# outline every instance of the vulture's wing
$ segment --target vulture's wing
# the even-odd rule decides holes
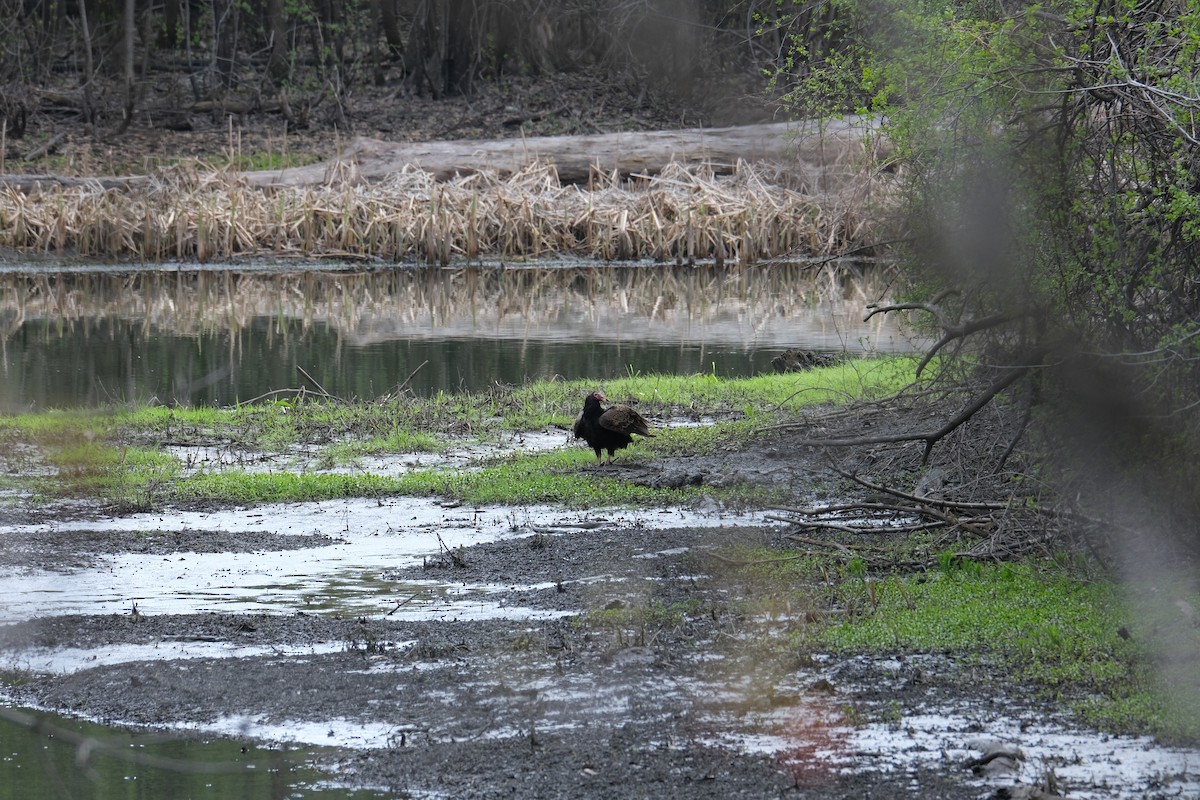
[[[599,419],[599,424],[609,430],[624,434],[638,434],[644,436],[652,436],[648,427],[648,421],[632,408],[626,405],[616,405],[605,411]]]

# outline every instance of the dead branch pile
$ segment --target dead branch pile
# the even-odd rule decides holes
[[[730,176],[716,176],[711,168],[671,165],[655,176],[636,176],[628,181],[599,175],[590,186],[563,185],[552,166],[537,162],[505,178],[481,172],[442,183],[423,170],[408,167],[377,183],[333,182],[318,186],[259,189],[227,173],[200,174],[185,166],[157,174],[143,185],[121,190],[99,186],[42,186],[28,193],[9,187],[0,190],[0,247],[65,256],[149,261],[182,260],[212,261],[241,257],[290,256],[411,261],[445,265],[457,260],[487,257],[543,257],[562,253],[604,260],[649,259],[687,263],[709,260],[739,265],[788,256],[831,255],[864,247],[872,235],[871,204],[887,194],[881,177],[866,173],[833,194],[813,195],[772,182],[767,169],[742,162]]]
[[[836,410],[817,409],[777,428],[781,436],[779,447],[819,448],[829,460],[827,470],[849,483],[839,503],[779,506],[774,519],[792,524],[790,537],[808,551],[861,560],[873,568],[927,569],[961,561],[1005,561],[1024,556],[1054,557],[1061,552],[1085,548],[1104,561],[1103,542],[1115,532],[1037,477],[1024,448],[1014,448],[1014,438],[1029,422],[1019,405],[990,404],[944,434],[931,454],[923,435],[904,432],[942,426],[941,420],[952,419],[977,394],[978,384],[965,383],[958,374],[943,374],[891,397]]]
[[[921,533],[930,534],[924,555],[909,551],[907,557],[914,565],[925,567],[933,563],[935,555],[943,558],[1004,561],[1030,554],[1046,555],[1061,542],[1062,512],[1027,502],[1026,498],[1011,495],[1003,499],[967,501],[927,494],[923,490],[913,493],[897,490],[855,475],[845,476],[874,493],[871,500],[798,508],[779,508],[787,514],[772,517],[797,526],[791,538],[807,546],[834,549],[883,566],[895,566],[896,549],[879,544],[879,537],[906,536]],[[813,538],[806,533],[828,533],[841,535],[832,539]],[[845,534],[863,538],[857,541],[847,541]]]

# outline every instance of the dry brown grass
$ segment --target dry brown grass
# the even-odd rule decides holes
[[[378,183],[366,184],[335,180],[320,186],[264,190],[246,185],[230,173],[201,172],[191,165],[161,171],[137,189],[105,190],[98,186],[46,187],[27,194],[11,187],[0,189],[0,248],[70,257],[155,262],[181,260],[206,262],[258,256],[344,258],[445,265],[489,257],[520,258],[567,254],[607,261],[643,259],[682,263],[702,261],[748,265],[765,259],[833,255],[864,246],[874,233],[873,215],[887,194],[887,182],[866,171],[834,194],[810,194],[773,179],[770,169],[739,162],[732,175],[716,175],[711,168],[670,165],[660,174],[623,180],[597,176],[590,186],[562,185],[552,165],[536,163],[506,178],[482,172],[441,183],[420,169],[405,169]]]

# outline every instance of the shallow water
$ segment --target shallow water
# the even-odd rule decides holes
[[[59,523],[50,528],[17,526],[0,529],[0,535],[40,531],[265,531],[277,534],[327,534],[339,540],[329,546],[257,553],[183,553],[152,557],[137,553],[103,556],[96,567],[64,575],[58,572],[30,571],[6,578],[0,586],[0,624],[66,614],[129,614],[134,605],[144,614],[323,612],[366,617],[387,615],[392,619],[441,619],[524,618],[546,614],[501,605],[490,596],[532,586],[443,583],[436,581],[399,582],[380,579],[380,573],[417,564],[441,551],[528,533],[601,522],[608,528],[718,527],[723,525],[762,524],[763,514],[675,508],[573,512],[550,506],[448,508],[429,498],[395,498],[386,500],[358,499],[259,506],[249,510],[137,514],[108,520]]]
[[[550,507],[446,508],[429,499],[348,500],[258,507],[252,510],[135,515],[96,522],[60,523],[55,531],[269,531],[285,535],[332,534],[342,540],[326,546],[283,552],[104,556],[95,567],[73,573],[27,573],[3,582],[0,624],[54,614],[127,614],[134,603],[147,614],[184,614],[210,611],[288,613],[299,611],[412,620],[527,619],[547,613],[503,605],[493,599],[508,590],[535,587],[383,580],[376,576],[450,548],[558,528],[566,535],[588,535],[575,526],[603,521],[605,528],[764,524],[761,515],[678,508],[576,513]],[[497,669],[497,677],[482,677],[477,690],[486,696],[491,679],[502,681],[506,694],[537,697],[539,732],[561,732],[609,721],[616,726],[632,708],[686,708],[701,741],[735,752],[772,754],[801,779],[843,770],[912,772],[919,767],[959,771],[984,737],[1018,745],[1025,755],[1014,772],[975,780],[981,795],[1002,786],[1034,783],[1051,769],[1075,799],[1115,800],[1152,786],[1163,796],[1194,796],[1200,789],[1200,752],[1159,746],[1146,739],[1108,736],[1078,729],[1043,712],[1018,712],[1020,703],[1003,697],[978,707],[931,703],[919,713],[898,716],[895,722],[854,723],[844,715],[856,687],[840,683],[836,658],[768,675],[745,674],[711,654],[695,653],[700,668],[687,675],[653,669],[654,654],[648,648],[632,647],[616,653],[608,671],[565,675]],[[68,673],[106,664],[201,658],[235,658],[262,654],[260,648],[202,641],[164,641],[156,644],[92,649],[32,647],[5,653],[3,667]],[[336,718],[294,719],[227,717],[202,724],[202,733],[271,742],[316,746],[383,748],[395,746],[396,726]],[[271,654],[302,660],[346,649],[345,641],[271,649]],[[217,744],[188,744],[179,757],[242,763]],[[911,663],[881,658],[869,666],[884,684],[902,681]],[[34,767],[27,732],[6,726],[22,769]],[[813,693],[809,687],[823,677],[837,685],[836,694]],[[350,796],[335,786],[313,795],[308,787],[287,796]],[[501,725],[488,730],[487,737],[519,736],[524,732]],[[130,779],[111,766],[101,782]],[[364,669],[395,669],[395,664],[364,661]],[[107,740],[124,734],[98,727],[96,735]],[[222,796],[255,796],[235,787]],[[422,668],[422,663],[403,663],[404,672]],[[7,528],[0,533],[27,532],[39,528]],[[210,781],[191,796],[204,796]]]
[[[310,748],[256,746],[245,743],[245,731],[229,731],[235,738],[202,741],[158,734],[129,734],[110,727],[42,712],[7,712],[0,720],[0,751],[3,755],[4,786],[0,796],[15,798],[73,798],[77,800],[109,798],[211,798],[215,800],[260,800],[264,798],[314,798],[318,800],[366,800],[391,796],[367,791],[352,791],[332,784],[311,765],[321,754]]]
[[[743,752],[775,755],[800,775],[837,771],[860,773],[864,771],[912,773],[917,767],[966,773],[965,763],[998,743],[1019,749],[1021,756],[1012,768],[973,778],[983,798],[1002,786],[1037,786],[1051,773],[1066,796],[1083,800],[1115,800],[1133,797],[1200,797],[1200,750],[1164,746],[1146,737],[1108,735],[1078,727],[1051,708],[1035,704],[1032,698],[1007,696],[997,687],[995,696],[973,704],[932,699],[916,713],[893,710],[894,722],[848,720],[843,711],[859,687],[841,684],[836,674],[846,666],[830,656],[816,657],[819,664],[811,673],[798,672],[777,688],[782,695],[791,692],[799,701],[729,716],[715,715],[710,722],[717,733],[704,741]],[[904,661],[885,657],[856,657],[857,666],[877,676],[874,689],[902,682],[915,664],[937,671],[937,656],[912,656]],[[806,683],[829,676],[837,690],[828,696],[806,692]],[[879,710],[856,698],[853,704],[880,717]]]
[[[132,402],[227,404],[300,388],[346,397],[374,398],[404,386],[422,395],[551,377],[604,379],[634,372],[744,376],[772,371],[770,360],[788,347],[859,354],[911,351],[915,344],[889,315],[863,322],[866,304],[882,297],[888,286],[885,270],[854,265],[781,264],[739,269],[653,265],[596,267],[572,263],[447,269],[215,269],[193,265],[141,270],[86,269],[0,272],[0,411]]]

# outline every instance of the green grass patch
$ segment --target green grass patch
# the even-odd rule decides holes
[[[363,457],[405,453],[437,453],[446,449],[444,444],[427,434],[398,430],[389,436],[357,441],[336,442],[322,448],[319,454],[319,466],[324,469],[331,469],[351,464]]]
[[[556,502],[574,506],[674,503],[690,499],[696,491],[653,489],[579,470],[592,462],[590,452],[583,445],[563,452],[499,460],[478,471],[439,470],[396,477],[262,474],[232,469],[226,477],[209,472],[177,480],[179,469],[164,449],[171,444],[286,455],[302,448],[318,448],[318,465],[335,469],[364,456],[445,450],[447,440],[496,441],[506,430],[570,429],[587,392],[601,387],[614,402],[636,401],[645,414],[662,418],[680,415],[715,415],[718,424],[701,428],[659,429],[655,437],[641,440],[618,458],[698,455],[742,447],[754,438],[756,429],[807,404],[872,397],[893,392],[912,378],[914,362],[910,357],[852,361],[802,373],[727,379],[712,376],[629,375],[610,381],[541,381],[513,389],[356,403],[291,399],[220,408],[117,408],[104,411],[60,411],[0,417],[0,440],[10,473],[22,476],[55,475],[23,478],[31,488],[49,495],[95,496],[110,503],[146,507],[161,499],[208,499],[243,503],[384,494],[441,494],[476,503]],[[719,493],[719,498],[761,503],[777,500],[763,488]]]
[[[1083,580],[1056,568],[1028,563],[985,565],[967,561],[951,564],[922,580],[876,581],[871,590],[870,611],[848,622],[828,627],[820,635],[824,644],[840,650],[974,653],[997,661],[1002,668],[1045,688],[1047,693],[1070,702],[1090,721],[1117,731],[1142,731],[1177,740],[1200,741],[1200,682],[1194,672],[1171,675],[1155,668],[1162,639],[1144,617],[1132,615],[1120,588],[1111,582]],[[1193,655],[1200,652],[1200,633],[1191,627],[1182,633],[1189,639],[1180,649]],[[861,596],[868,584],[866,577],[859,579]]]
[[[601,387],[614,402],[637,401],[642,412],[662,416],[697,414],[738,417],[750,421],[779,412],[792,413],[806,405],[876,397],[893,393],[913,379],[915,360],[906,356],[855,361],[805,372],[729,379],[708,375],[633,375],[612,380],[541,381],[510,389],[463,394],[440,393],[428,398],[405,397],[381,403],[349,403],[304,399],[279,400],[224,408],[118,408],[105,411],[57,411],[0,418],[0,438],[41,443],[86,432],[120,442],[151,446],[157,444],[227,444],[249,450],[279,452],[295,446],[355,441],[375,443],[363,446],[410,451],[433,449],[432,442],[447,435],[482,439],[503,430],[535,430],[572,425],[587,392]]]
[[[477,504],[524,504],[553,503],[578,508],[683,503],[698,496],[695,490],[656,489],[637,485],[582,469],[594,463],[591,452],[581,449],[550,452],[523,457],[469,471],[453,470],[429,470],[410,473],[397,479],[401,493],[442,495]]]
[[[151,507],[165,491],[168,483],[178,475],[180,466],[177,460],[162,452],[140,448],[114,448],[95,441],[83,441],[50,449],[46,460],[56,473],[53,478],[41,482],[42,491],[61,495],[94,498],[105,504],[138,509]]]
[[[348,497],[374,497],[401,493],[394,478],[366,474],[301,473],[278,472],[264,473],[235,470],[224,470],[218,472],[202,473],[184,478],[176,483],[173,491],[174,499],[186,501],[210,501],[249,504],[272,502],[292,502],[325,500]]]
[[[622,647],[645,646],[653,642],[659,630],[677,628],[687,618],[709,613],[712,609],[695,599],[667,604],[655,599],[651,599],[646,602],[619,603],[591,610],[575,623],[580,627],[603,632],[612,636],[615,644]]]
[[[538,382],[514,389],[508,397],[497,399],[495,414],[504,418],[506,427],[520,430],[573,422],[587,392],[600,388],[612,402],[637,401],[642,412],[658,415],[705,414],[714,415],[737,414],[751,420],[775,412],[795,412],[806,406],[821,403],[839,403],[885,396],[896,392],[913,381],[917,361],[909,357],[889,357],[876,359],[849,360],[836,365],[797,373],[775,374],[743,378],[723,378],[709,374],[687,375],[633,375],[605,381],[590,380]]]
[[[294,473],[223,470],[201,473],[178,480],[175,487],[175,499],[186,501],[204,500],[237,503],[288,502],[391,495],[442,496],[474,504],[516,504],[554,503],[572,507],[619,506],[680,503],[696,497],[696,491],[648,488],[580,469],[592,463],[590,452],[571,450],[532,455],[471,470],[449,469],[418,470],[394,477],[365,474]]]
[[[721,451],[736,451],[744,448],[754,439],[757,425],[755,421],[750,419],[718,422],[712,425],[655,430],[652,438],[639,438],[633,446],[639,450],[645,450],[659,456],[673,456],[706,455]]]

